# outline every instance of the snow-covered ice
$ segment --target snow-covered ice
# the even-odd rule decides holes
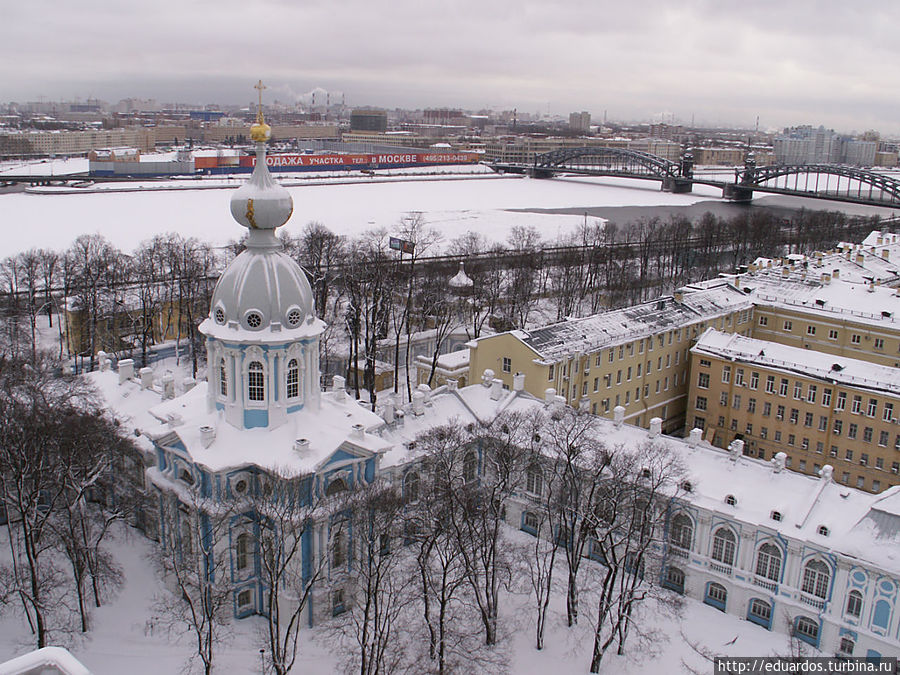
[[[393,231],[405,213],[422,211],[427,222],[439,230],[446,241],[470,231],[479,231],[494,241],[503,241],[514,225],[534,225],[547,240],[572,230],[584,220],[584,216],[529,213],[519,209],[583,208],[631,205],[687,205],[716,196],[716,191],[708,189],[685,195],[661,192],[656,182],[632,181],[621,179],[573,179],[539,180],[518,177],[494,178],[473,178],[469,180],[440,180],[364,183],[327,183],[289,188],[294,201],[294,212],[284,229],[296,235],[311,221],[319,221],[336,233],[353,236],[381,226]],[[153,191],[149,189],[122,193],[95,193],[54,195],[18,193],[0,195],[0,201],[6,233],[3,257],[34,247],[65,249],[79,234],[99,232],[125,252],[133,251],[141,241],[160,233],[177,232],[219,245],[241,236],[228,211],[229,190],[199,190]]]

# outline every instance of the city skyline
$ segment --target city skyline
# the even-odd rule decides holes
[[[269,85],[264,100],[289,102],[316,87],[345,93],[347,104],[410,108],[441,107],[504,109],[564,115],[573,110],[589,110],[595,119],[654,121],[752,127],[758,115],[761,130],[800,124],[824,125],[845,133],[875,128],[887,134],[900,133],[896,117],[900,76],[891,68],[897,48],[889,34],[900,18],[900,6],[875,0],[846,7],[806,2],[779,3],[766,1],[738,9],[703,0],[672,6],[655,0],[623,7],[612,3],[564,2],[526,3],[518,7],[461,0],[436,8],[402,0],[385,5],[361,2],[296,4],[270,0],[249,4],[236,1],[115,5],[99,0],[70,5],[40,0],[6,7],[8,19],[0,31],[2,99],[22,102],[46,99],[98,98],[114,102],[126,96],[189,103],[247,104],[256,97],[251,85],[260,77]]]

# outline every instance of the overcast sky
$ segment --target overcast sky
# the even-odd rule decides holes
[[[900,136],[900,3],[896,0],[547,0],[541,1],[429,0],[116,0],[0,0],[0,101],[98,97],[113,103],[125,97],[154,98],[162,102],[245,103],[256,98],[252,86],[259,77],[269,86],[264,101],[288,101],[316,87],[345,94],[350,106],[489,108],[560,114],[586,109],[597,120],[645,120],[664,119],[687,123],[754,125],[758,114],[761,130],[797,124],[823,124],[843,132],[871,128]]]

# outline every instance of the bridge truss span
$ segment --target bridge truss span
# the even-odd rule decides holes
[[[535,156],[533,169],[536,175],[550,175],[563,172],[588,173],[595,175],[617,175],[652,178],[662,180],[679,176],[680,164],[652,154],[623,148],[611,147],[582,147],[560,149]]]
[[[900,180],[884,174],[850,166],[838,165],[811,164],[807,165],[776,165],[739,169],[735,171],[735,183],[743,187],[819,197],[884,205],[900,204]]]

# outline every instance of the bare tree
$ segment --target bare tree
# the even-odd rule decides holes
[[[233,593],[228,573],[228,538],[229,524],[232,514],[224,503],[200,496],[193,488],[177,499],[174,494],[165,495],[161,501],[160,514],[164,529],[156,558],[160,573],[173,592],[158,595],[154,603],[154,620],[175,635],[188,635],[195,646],[192,659],[199,659],[206,675],[211,674],[217,649],[231,616]]]
[[[0,359],[0,501],[7,515],[11,568],[6,575],[7,589],[15,594],[35,635],[38,648],[46,646],[52,630],[66,629],[68,619],[59,612],[65,609],[64,594],[66,585],[54,559],[56,541],[52,534],[52,525],[64,500],[66,478],[71,469],[78,439],[78,424],[96,413],[96,404],[87,388],[75,378],[55,376],[55,363],[39,354],[35,362],[24,359]]]
[[[661,606],[676,612],[680,604],[674,595],[659,591],[658,581],[661,575],[663,561],[659,552],[662,548],[663,523],[672,501],[677,498],[684,472],[681,462],[666,446],[651,441],[632,449],[619,449],[613,454],[601,490],[589,511],[582,513],[592,532],[595,554],[604,565],[594,626],[594,641],[589,672],[598,673],[603,656],[615,641],[619,655],[624,653],[626,642],[631,634],[641,635],[644,629],[634,618],[634,612],[640,603],[650,598],[656,598]]]
[[[347,520],[334,526],[339,530],[333,539],[331,557],[333,593],[340,593],[340,604],[333,596],[333,608],[339,615],[337,627],[344,641],[355,645],[348,660],[348,671],[366,675],[397,672],[409,654],[401,637],[410,617],[415,585],[415,559],[397,536],[396,525],[400,520],[403,503],[396,489],[385,481],[377,480],[343,495],[341,512]],[[350,555],[344,560],[345,549]],[[348,539],[352,528],[353,540]]]
[[[257,555],[259,580],[264,589],[266,613],[266,628],[263,637],[273,671],[279,675],[287,674],[294,666],[298,655],[299,635],[303,612],[307,610],[313,588],[319,582],[324,566],[324,559],[303,559],[303,541],[315,531],[315,523],[325,518],[325,512],[315,495],[313,475],[292,476],[286,471],[277,477],[260,475],[249,497],[238,500],[241,513],[249,515],[252,521],[243,520],[247,528],[233,536],[237,570],[249,569],[251,554]],[[246,537],[249,543],[243,543],[241,537]]]

